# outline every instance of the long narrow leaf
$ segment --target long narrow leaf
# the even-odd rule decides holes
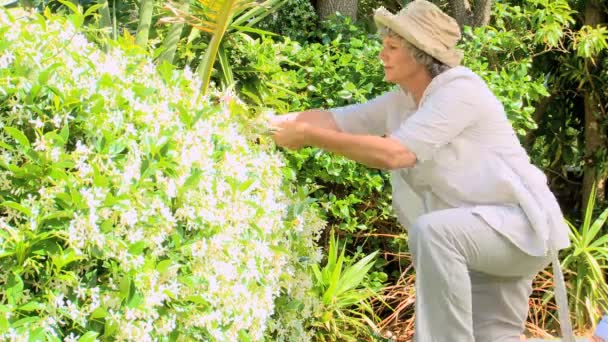
[[[585,244],[586,245],[588,245],[590,241],[587,238],[588,233],[586,233],[589,229],[591,224],[592,218],[593,213],[595,205],[596,190],[596,186],[594,185],[589,196],[589,198],[586,210],[582,229],[580,233],[582,234]]]
[[[221,67],[224,86],[225,89],[230,87],[234,85],[235,81],[230,63],[223,44],[221,44],[218,51],[218,58],[220,66]]]
[[[593,223],[590,228],[589,233],[589,238],[590,240],[594,239],[606,223],[608,219],[608,209],[607,207]],[[591,243],[591,241],[588,242]]]
[[[260,35],[275,36],[279,36],[278,34],[268,31],[260,29],[248,27],[249,26],[245,26],[231,25],[231,27],[237,30],[242,32],[253,33]]]
[[[252,8],[238,17],[233,24],[236,26],[246,26],[250,27],[256,24],[270,14],[277,10],[287,2],[287,0],[267,0],[257,6]]]
[[[378,252],[373,253],[368,255],[347,269],[341,279],[340,285],[336,291],[338,295],[344,292],[359,286],[368,272],[374,264],[373,260]]]
[[[608,243],[608,235],[604,235],[599,238],[593,241],[590,246],[593,247],[597,247],[606,246]]]
[[[329,286],[324,295],[322,300],[326,303],[330,303],[333,302],[336,295],[336,290],[339,286],[341,279],[342,271],[342,267],[344,263],[345,256],[345,245],[341,251],[340,255],[336,261],[335,266],[331,270],[331,276],[329,280]]]
[[[151,25],[152,21],[152,17],[154,8],[154,0],[141,0],[140,5],[139,20],[137,29],[135,41],[136,45],[140,46],[145,48],[147,44]]]

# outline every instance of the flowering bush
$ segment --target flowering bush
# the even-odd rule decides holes
[[[247,109],[229,94],[200,95],[200,83],[189,70],[179,71],[166,63],[157,68],[133,43],[129,35],[101,50],[79,32],[83,16],[77,13],[68,17],[40,16],[17,20],[0,10],[0,340],[91,341],[95,339],[147,341],[154,340],[259,340],[269,336],[276,340],[308,340],[307,321],[317,310],[316,299],[307,295],[312,286],[306,263],[318,263],[321,255],[315,243],[323,224],[307,201],[306,191],[293,189],[283,179],[288,173],[279,154],[260,132],[263,123],[249,118]]]

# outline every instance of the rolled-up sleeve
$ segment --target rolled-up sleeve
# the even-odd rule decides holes
[[[392,107],[397,104],[398,91],[394,90],[386,93],[367,102],[360,104],[356,104],[332,109],[328,110],[332,113],[334,119],[341,131],[353,134],[383,135],[387,134],[386,127],[386,122],[389,110]]]
[[[464,129],[473,124],[479,119],[482,109],[476,104],[480,103],[475,100],[474,84],[465,79],[450,82],[432,92],[423,102],[421,106],[415,113],[402,123],[398,129],[391,133],[391,137],[399,141],[408,149],[416,154],[417,162],[432,159],[436,150],[448,143],[455,137],[459,135]]]

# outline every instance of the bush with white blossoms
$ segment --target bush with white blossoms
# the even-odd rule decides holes
[[[267,339],[297,341],[309,340],[306,321],[316,314],[317,300],[307,295],[312,285],[305,263],[319,263],[321,256],[315,242],[324,224],[316,215],[303,190],[292,189],[284,179],[289,173],[267,137],[261,135],[262,121],[248,118],[247,109],[230,93],[201,96],[200,83],[190,70],[179,71],[167,64],[158,67],[127,37],[101,50],[78,31],[83,18],[77,14],[67,18],[36,15],[19,21],[0,11],[0,340],[90,341],[94,340],[169,341],[193,340],[242,341]]]

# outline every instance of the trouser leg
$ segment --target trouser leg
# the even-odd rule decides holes
[[[472,287],[472,311],[474,336],[476,342],[520,342],[521,333],[524,329],[529,307],[527,302],[532,291],[533,276],[515,277],[499,277],[473,271],[469,271]]]
[[[477,295],[502,289],[500,280],[494,280],[496,289],[474,276],[473,290],[469,270],[497,277],[530,278],[547,264],[548,259],[541,257],[533,257],[524,253],[466,208],[437,211],[421,216],[409,230],[409,244],[417,274],[416,285],[417,296],[416,307],[415,340],[419,342],[474,342],[477,334],[480,339],[502,329],[500,325],[479,321],[489,327],[489,332],[484,328],[480,328],[481,335],[474,331],[473,309],[488,313],[495,313],[496,318],[489,321],[517,320],[504,326],[507,335],[521,334],[523,320],[517,315],[509,315],[504,302],[491,302],[483,300]],[[518,285],[512,291],[502,290],[506,301],[517,304],[517,313],[524,304],[527,312],[527,299],[529,294]],[[522,217],[522,224],[530,224]]]

